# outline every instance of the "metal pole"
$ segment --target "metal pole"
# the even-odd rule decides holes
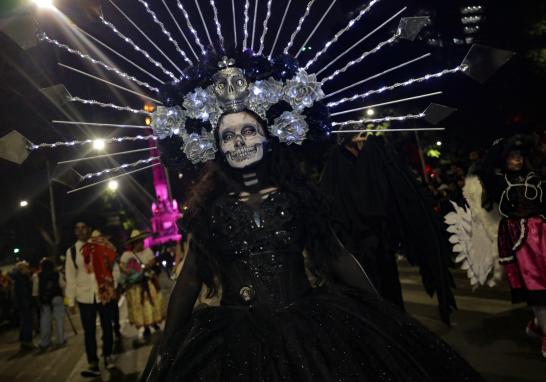
[[[57,224],[55,206],[53,188],[51,177],[50,162],[46,161],[47,178],[49,191],[50,211],[51,222],[52,226],[54,239],[53,255],[56,259],[58,255],[58,246],[60,242],[60,239]]]

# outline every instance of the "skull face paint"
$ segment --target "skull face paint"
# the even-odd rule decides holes
[[[224,155],[229,165],[234,168],[241,169],[256,163],[262,159],[264,154],[264,145],[267,141],[263,128],[257,119],[247,112],[239,112],[225,115],[220,122],[218,132],[220,149]]]

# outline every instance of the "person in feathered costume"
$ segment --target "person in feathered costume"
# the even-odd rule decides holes
[[[425,289],[431,295],[437,294],[441,318],[444,322],[449,323],[449,316],[452,310],[456,308],[455,300],[451,289],[454,285],[452,277],[449,271],[450,255],[449,245],[440,218],[434,213],[431,198],[426,191],[414,178],[404,164],[400,161],[392,148],[382,136],[368,136],[360,150],[349,150],[355,146],[349,139],[344,145],[334,148],[331,152],[322,176],[321,183],[333,203],[333,226],[343,242],[355,255],[362,264],[375,286],[383,297],[403,308],[402,292],[395,257],[397,243],[401,242],[408,260],[419,267]]]

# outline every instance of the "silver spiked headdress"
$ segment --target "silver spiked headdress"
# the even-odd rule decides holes
[[[394,33],[370,49],[361,49],[362,45],[405,11],[405,7],[362,36],[355,31],[354,43],[326,63],[323,56],[334,45],[382,0],[371,0],[356,13],[347,24],[322,44],[322,49],[287,76],[274,76],[262,78],[250,78],[242,63],[227,55],[221,58],[211,82],[188,90],[177,103],[171,103],[162,98],[160,88],[168,83],[182,84],[188,79],[180,63],[195,68],[205,59],[207,51],[193,23],[201,21],[208,43],[218,53],[226,52],[225,45],[229,37],[222,34],[222,21],[233,23],[233,42],[236,49],[261,57],[274,66],[276,55],[281,52],[287,57],[294,51],[294,58],[302,60],[304,49],[339,1],[308,0],[304,11],[283,49],[278,48],[282,42],[282,32],[294,0],[267,0],[267,12],[262,24],[258,22],[259,0],[244,0],[244,7],[239,8],[236,1],[223,2],[227,10],[231,4],[231,15],[220,13],[215,0],[208,1],[213,13],[213,25],[208,24],[202,8],[204,2],[196,0],[190,5],[191,1],[154,2],[153,7],[146,0],[137,0],[177,53],[177,57],[168,55],[114,0],[107,0],[112,10],[129,24],[155,50],[149,51],[137,43],[134,36],[128,36],[126,29],[121,30],[104,16],[100,16],[101,25],[119,38],[143,60],[135,61],[92,34],[72,24],[69,29],[95,47],[90,54],[63,43],[43,33],[36,35],[39,39],[117,76],[131,85],[124,86],[80,69],[61,64],[64,68],[154,103],[154,109],[148,110],[73,96],[62,86],[54,92],[60,104],[70,102],[112,109],[146,117],[151,124],[104,123],[66,120],[52,122],[56,124],[152,130],[153,134],[108,137],[102,141],[111,144],[129,141],[182,141],[179,147],[191,163],[199,163],[212,159],[216,150],[214,131],[221,114],[249,109],[264,119],[273,105],[284,103],[290,107],[269,120],[268,131],[285,144],[300,144],[312,135],[317,124],[321,125],[322,132],[337,134],[360,131],[365,124],[421,119],[436,122],[452,109],[433,104],[420,113],[338,121],[339,116],[378,107],[430,97],[442,93],[438,91],[372,104],[361,102],[371,97],[457,73],[463,73],[481,82],[511,57],[512,53],[475,44],[459,66],[372,88],[365,88],[365,84],[428,57],[430,53],[414,57],[361,79],[355,77],[348,86],[336,89],[334,80],[372,56],[404,39],[413,40],[429,20],[425,17],[402,17]],[[158,164],[160,158],[153,154],[150,158],[85,175],[83,180],[117,172],[133,173]],[[276,33],[271,47],[267,49],[266,38],[272,23],[271,12],[274,1],[285,6],[281,20],[276,22]],[[27,150],[94,144],[94,138],[61,142],[34,144],[28,141]],[[106,59],[109,52],[122,60],[154,84],[120,69]],[[308,26],[309,30],[298,50],[293,49],[298,37]],[[155,7],[163,7],[170,19],[160,20]],[[185,43],[178,41],[166,24],[174,25]],[[362,51],[356,58],[347,61],[347,55],[358,49]],[[194,6],[200,18],[190,17],[188,6]],[[318,15],[318,21],[312,25],[306,22],[312,13]],[[202,122],[202,128],[188,128],[193,119]],[[10,139],[12,135],[0,138],[0,148]],[[219,36],[215,45],[209,27]],[[106,155],[122,155],[139,150],[130,150]],[[408,131],[413,129],[390,129],[382,132]],[[338,108],[346,104],[354,105],[343,110]],[[320,105],[322,113],[313,114]],[[322,66],[312,70],[322,60]],[[77,160],[92,160],[94,156]],[[9,155],[20,159],[26,156]],[[351,95],[350,89],[359,89]]]

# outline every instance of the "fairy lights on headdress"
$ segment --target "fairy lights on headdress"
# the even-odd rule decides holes
[[[223,5],[230,13],[223,15],[215,0],[187,2],[176,0],[176,7],[181,13],[176,14],[165,0],[160,1],[179,33],[170,33],[164,20],[160,20],[154,3],[140,0],[141,10],[159,28],[178,57],[169,57],[158,41],[154,40],[112,0],[107,1],[167,62],[162,63],[101,15],[102,24],[172,81],[168,83],[92,35],[75,26],[78,31],[158,82],[162,86],[156,87],[119,69],[105,59],[98,60],[80,49],[75,49],[40,32],[38,38],[117,75],[121,80],[138,85],[142,90],[121,85],[81,70],[62,64],[66,69],[155,103],[153,108],[144,110],[112,103],[66,95],[64,100],[148,117],[147,125],[105,122],[54,121],[53,123],[121,128],[151,129],[152,135],[113,137],[103,140],[108,143],[157,140],[160,151],[162,142],[172,142],[184,156],[177,160],[198,164],[214,159],[217,151],[216,132],[218,121],[223,114],[249,110],[267,122],[268,133],[283,143],[300,145],[307,139],[331,133],[357,132],[361,124],[426,119],[430,109],[420,113],[365,119],[353,119],[331,122],[331,118],[380,106],[410,101],[438,95],[440,91],[381,102],[369,106],[357,105],[345,110],[335,110],[338,106],[363,100],[369,97],[460,72],[475,78],[484,76],[484,71],[473,70],[477,54],[494,56],[494,70],[508,60],[510,52],[495,50],[494,55],[484,47],[473,48],[461,64],[453,68],[370,89],[361,89],[368,81],[381,77],[429,56],[425,54],[363,78],[355,79],[347,86],[326,92],[322,89],[373,54],[378,54],[402,39],[413,40],[428,20],[424,17],[402,18],[394,34],[370,49],[364,49],[355,59],[345,60],[345,56],[400,15],[406,8],[402,9],[361,37],[355,27],[378,6],[381,0],[370,0],[341,29],[323,42],[322,48],[302,65],[296,61],[329,15],[335,13],[336,1],[309,0],[280,55],[275,51],[278,44],[283,44],[283,30],[293,0],[275,0],[275,6],[286,6],[279,22],[271,19],[274,1],[245,0],[241,10],[234,0]],[[158,164],[159,157],[154,156],[86,175],[83,180],[128,169],[128,173],[144,170]],[[326,60],[329,50],[354,28],[355,42],[342,52]],[[92,138],[65,142],[29,144],[29,150],[91,144]],[[191,21],[200,20],[210,48],[206,48]],[[233,24],[233,44],[221,32],[227,21]],[[264,20],[258,20],[259,8],[266,6]],[[116,155],[145,151],[135,149],[111,154]],[[215,45],[208,27],[217,33],[218,39]],[[299,51],[291,52],[295,42],[302,42]],[[307,20],[316,13],[317,20],[311,25]],[[274,36],[267,36],[270,28],[277,28]],[[103,154],[82,159],[89,160],[109,155]],[[242,29],[242,41],[238,41],[238,27]],[[392,131],[423,130],[419,127],[413,129],[396,129]],[[190,6],[198,17],[189,17]],[[181,35],[185,43],[184,47],[176,40]],[[207,23],[206,12],[214,16]],[[235,45],[233,53],[225,45]],[[178,66],[180,62],[186,64],[185,69]],[[358,87],[354,94],[346,92]],[[182,15],[185,23],[178,22]],[[323,74],[330,67],[333,71]]]

